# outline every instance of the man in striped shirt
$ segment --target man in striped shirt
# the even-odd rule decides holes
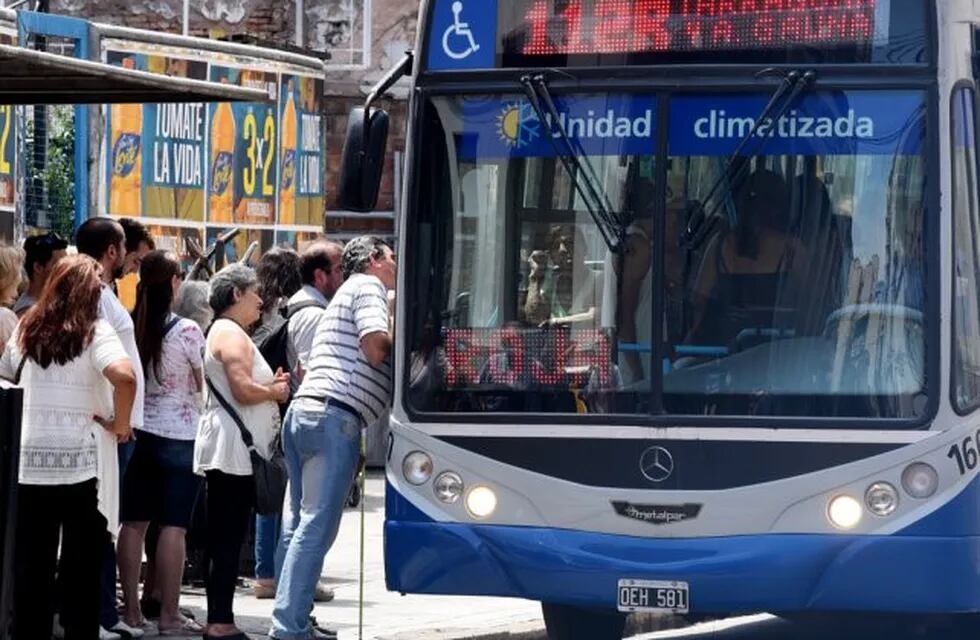
[[[390,356],[392,341],[389,293],[395,285],[396,265],[392,249],[379,239],[365,235],[349,242],[342,253],[342,266],[346,280],[335,294],[317,326],[305,376],[290,407],[283,432],[283,445],[289,477],[289,516],[285,518],[277,556],[278,580],[270,636],[279,640],[305,640],[322,637],[311,628],[309,616],[325,556],[337,534],[343,508],[359,456],[361,429],[375,421],[390,403],[392,387]]]

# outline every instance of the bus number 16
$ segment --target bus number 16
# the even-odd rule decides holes
[[[956,461],[959,471],[961,475],[965,474],[967,470],[973,470],[978,465],[978,446],[980,446],[980,429],[974,436],[968,436],[964,438],[961,444],[954,443],[947,452],[947,457]]]

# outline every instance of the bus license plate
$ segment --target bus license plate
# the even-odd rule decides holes
[[[657,612],[682,613],[688,613],[689,607],[689,587],[687,582],[677,581],[657,581],[626,579],[619,579],[618,584],[618,610],[624,612],[652,611]]]

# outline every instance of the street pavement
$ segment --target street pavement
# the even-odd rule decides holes
[[[843,615],[814,615],[786,620],[767,614],[757,614],[705,622],[677,629],[634,635],[629,640],[974,640],[980,636],[980,627],[974,618],[970,621],[957,620],[950,616],[890,616],[861,614]]]
[[[327,556],[323,573],[325,583],[334,589],[336,596],[331,603],[316,604],[314,614],[319,622],[339,629],[339,640],[457,640],[465,638],[491,638],[495,636],[518,640],[543,637],[543,625],[539,605],[534,602],[509,598],[403,595],[386,591],[384,580],[382,530],[384,515],[384,480],[382,471],[369,473],[364,502],[364,533],[363,627],[359,626],[361,516],[360,509],[346,509],[337,539]],[[239,626],[255,639],[268,633],[272,600],[256,600],[249,588],[241,587],[235,597],[235,614]],[[181,606],[192,608],[198,620],[206,620],[204,589],[185,589],[181,597]]]

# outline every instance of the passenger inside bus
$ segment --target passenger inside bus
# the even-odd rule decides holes
[[[807,264],[806,248],[790,232],[790,196],[785,180],[772,170],[760,169],[748,176],[734,195],[736,221],[734,225],[711,239],[704,253],[693,286],[693,317],[687,343],[718,346],[735,352],[775,338],[794,336],[796,328],[796,309],[803,292],[803,283],[799,278],[800,266]]]
[[[601,293],[599,280],[585,262],[589,253],[585,238],[579,225],[557,224],[550,227],[545,238],[543,247],[532,251],[529,257],[529,271],[524,311],[525,321],[534,326],[559,325],[593,325],[596,318],[596,311]]]
[[[629,208],[632,212],[633,220],[626,230],[625,249],[622,258],[617,314],[617,324],[624,384],[650,379],[650,352],[652,344],[653,279],[653,244],[655,224],[654,212],[655,208],[653,183],[645,181],[636,185],[630,195]]]

